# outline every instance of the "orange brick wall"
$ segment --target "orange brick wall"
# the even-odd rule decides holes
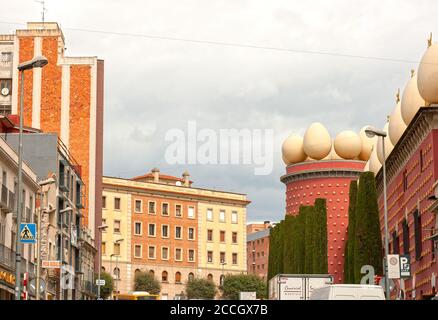
[[[70,67],[70,124],[69,147],[71,153],[81,166],[82,178],[86,186],[89,186],[89,163],[90,157],[89,153],[90,143],[90,110],[91,70],[90,66],[85,66],[75,65]],[[88,201],[86,201],[86,208],[83,209],[84,219],[83,223],[88,226]],[[88,187],[86,193],[86,199],[88,199]]]
[[[148,196],[132,195],[132,243],[131,250],[132,262],[137,264],[142,263],[149,265],[171,265],[175,267],[195,267],[198,265],[197,258],[198,244],[197,239],[198,235],[197,220],[197,206],[196,202],[183,201],[164,198],[153,196]],[[161,235],[161,224],[169,225],[169,238],[162,239]],[[148,223],[155,223],[156,227],[156,237],[148,237]],[[156,201],[156,215],[148,214],[148,201]],[[156,259],[148,259],[148,245],[156,246]],[[169,247],[169,260],[161,260],[161,246]],[[135,244],[142,244],[142,258],[134,258]],[[169,216],[161,216],[162,202],[169,203]],[[175,204],[182,204],[183,218],[175,217]],[[183,261],[175,261],[175,248],[181,248],[183,252]],[[135,235],[135,222],[142,222],[142,236]],[[182,226],[182,240],[175,239],[175,226]],[[142,200],[142,213],[135,213],[135,200]],[[188,209],[189,206],[194,206],[195,219],[187,219]],[[188,228],[192,226],[195,230],[195,240],[188,240]],[[188,262],[188,249],[195,249],[194,262]]]
[[[33,70],[27,70],[24,74],[25,79],[24,82],[24,125],[30,127],[32,126],[32,107],[33,85]],[[34,55],[34,37],[21,37],[19,40],[20,44],[19,49],[19,63],[33,59]],[[18,85],[18,97],[17,114],[20,114],[20,103],[21,77],[19,74]]]
[[[56,133],[60,136],[61,106],[61,95],[62,75],[62,71],[61,67],[57,65],[58,55],[58,37],[44,37],[42,40],[42,54],[48,59],[49,64],[42,69],[41,105],[41,110],[40,117],[41,127],[45,132]]]

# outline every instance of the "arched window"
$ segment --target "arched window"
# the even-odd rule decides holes
[[[213,275],[212,274],[208,274],[207,278],[209,281],[213,281]]]
[[[118,280],[119,278],[120,280],[120,269],[116,267],[117,268],[114,268],[113,272],[114,278]]]
[[[136,269],[135,271],[135,275],[139,274],[140,272],[141,274],[141,270],[140,269]]]
[[[101,268],[101,272],[105,272],[106,271],[105,267],[102,266]]]
[[[188,277],[188,281],[190,281],[194,279],[194,274],[193,273],[189,273]]]
[[[175,277],[175,283],[181,283],[181,274],[180,272],[176,272]]]
[[[163,271],[162,274],[162,282],[167,282],[168,280],[168,275],[167,271]]]
[[[153,276],[154,276],[154,270],[150,269],[152,270],[149,270],[149,274]]]

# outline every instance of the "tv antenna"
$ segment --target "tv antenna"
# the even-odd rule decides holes
[[[33,0],[36,2],[40,4],[42,8],[41,12],[42,18],[42,22],[44,27],[45,19],[45,14],[47,11],[47,7],[46,9],[45,2],[47,1],[43,0]]]

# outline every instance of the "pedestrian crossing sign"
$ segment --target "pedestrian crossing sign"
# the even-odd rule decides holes
[[[36,224],[34,223],[21,223],[20,226],[20,230],[19,235],[21,244],[22,243],[36,243]]]

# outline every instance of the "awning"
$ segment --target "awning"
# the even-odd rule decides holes
[[[11,288],[5,285],[0,283],[0,290],[4,290],[9,292],[10,293],[15,295],[15,293],[14,289]]]

